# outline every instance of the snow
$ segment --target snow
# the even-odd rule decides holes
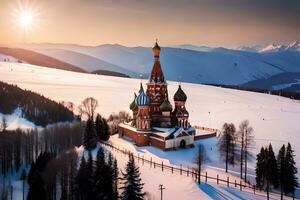
[[[0,60],[1,62],[5,60],[8,60],[5,62],[18,63],[18,59],[14,58],[14,57],[2,54],[0,54]]]
[[[0,113],[0,123],[2,122],[3,116],[6,120],[7,126],[7,130],[15,130],[19,128],[24,130],[25,129],[30,129],[39,128],[34,123],[29,121],[26,119],[22,117],[22,113],[20,109],[16,109],[12,114],[7,115]]]
[[[237,126],[243,119],[248,119],[254,130],[256,146],[252,150],[255,155],[262,145],[267,145],[271,142],[276,152],[282,144],[290,142],[295,150],[297,166],[300,168],[300,140],[298,139],[300,131],[299,123],[300,115],[300,102],[286,98],[265,94],[221,88],[196,84],[182,83],[182,87],[188,97],[186,107],[190,114],[190,123],[194,125],[221,129],[224,122],[232,122]],[[132,100],[133,92],[138,91],[140,79],[133,79],[93,75],[46,68],[25,64],[16,64],[0,63],[0,80],[6,82],[15,84],[24,89],[32,90],[57,101],[70,101],[79,105],[84,98],[91,96],[95,98],[99,101],[99,106],[96,110],[106,117],[113,112],[117,112],[121,110],[129,111],[129,105]],[[144,180],[150,185],[147,190],[155,190],[158,186],[159,182],[168,185],[169,191],[173,190],[178,192],[177,199],[187,199],[184,195],[191,195],[190,199],[197,199],[200,195],[204,195],[203,199],[210,197],[210,188],[203,188],[202,191],[197,188],[191,179],[184,179],[176,177],[172,178],[157,174],[151,170],[142,168],[142,173],[149,171],[149,175],[143,175]],[[189,148],[184,150],[164,152],[153,147],[143,147],[137,148],[132,143],[114,136],[111,140],[114,144],[145,155],[172,165],[191,165],[195,152],[195,148]],[[209,159],[206,165],[206,170],[215,175],[219,173],[221,177],[230,176],[230,179],[238,177],[238,167],[232,168],[229,174],[225,174],[222,169],[224,165],[220,160],[218,156],[216,145],[218,138],[212,138],[204,140],[197,141],[196,146],[200,144],[204,145]],[[168,85],[170,100],[177,89],[178,84],[169,80]],[[254,162],[250,162],[249,167],[250,179],[253,180],[254,168]],[[183,189],[177,185],[172,183],[182,183]],[[244,199],[254,199],[250,197],[246,198]],[[207,193],[202,193],[206,189]],[[145,85],[146,80],[142,81]]]

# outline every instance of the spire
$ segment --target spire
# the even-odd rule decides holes
[[[161,49],[156,40],[155,46],[153,48],[154,59],[154,63],[152,69],[150,77],[150,84],[151,82],[160,83],[164,83],[165,81],[164,76],[160,63],[159,59],[160,51]]]
[[[141,81],[140,86],[139,94],[143,92],[144,92],[143,86]]]

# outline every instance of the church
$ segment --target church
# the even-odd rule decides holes
[[[163,150],[171,150],[180,148],[184,148],[189,146],[193,146],[195,135],[195,129],[189,124],[189,114],[185,106],[187,100],[187,96],[181,87],[181,85],[179,85],[177,90],[173,97],[174,103],[174,108],[169,100],[168,85],[166,82],[159,58],[161,49],[157,42],[152,49],[153,51],[154,61],[151,73],[145,90],[141,82],[140,87],[138,94],[134,94],[134,99],[130,105],[130,109],[133,117],[131,123],[121,123],[118,128],[120,137],[127,137],[134,141],[137,146],[144,146],[149,145],[154,146]]]

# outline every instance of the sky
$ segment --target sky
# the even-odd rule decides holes
[[[151,46],[156,38],[164,45],[193,44],[198,45],[233,47],[245,45],[249,46],[258,44],[277,43],[289,43],[300,39],[300,0],[294,0],[0,0],[0,43],[4,44],[19,43],[69,43],[85,45],[97,45],[109,43],[117,43],[128,46]],[[29,10],[33,17],[32,24],[25,29],[18,21],[21,10]]]

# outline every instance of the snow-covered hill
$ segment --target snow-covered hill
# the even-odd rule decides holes
[[[220,129],[224,122],[232,122],[238,125],[243,119],[248,119],[253,126],[255,130],[257,146],[266,145],[271,141],[276,147],[284,143],[291,142],[294,147],[300,147],[300,142],[297,137],[300,131],[299,121],[300,117],[300,102],[293,100],[276,96],[243,91],[234,90],[195,84],[183,83],[183,88],[188,95],[187,108],[190,114],[190,120],[192,124],[216,128]],[[134,92],[138,90],[140,80],[112,77],[101,76],[90,74],[78,73],[46,68],[24,64],[14,64],[0,63],[0,80],[11,83],[16,84],[22,88],[31,90],[40,93],[57,101],[67,101],[74,102],[77,106],[85,98],[91,96],[95,97],[99,102],[98,111],[106,117],[113,112],[118,112],[121,110],[129,111],[129,104],[132,100]],[[171,99],[177,88],[177,83],[169,81],[169,93]],[[296,149],[296,154],[300,155],[300,149]],[[300,167],[300,156],[296,159]]]
[[[29,129],[40,128],[34,124],[35,123],[29,121],[26,119],[22,117],[22,114],[20,109],[16,109],[13,114],[7,115],[0,113],[0,125],[2,122],[3,118],[6,120],[7,130],[15,130],[19,128],[22,129]]]
[[[263,145],[273,144],[275,151],[283,144],[290,142],[295,150],[297,166],[300,168],[300,140],[298,140],[300,131],[299,121],[300,117],[300,101],[270,95],[222,88],[188,83],[182,83],[182,88],[188,95],[187,108],[190,114],[190,118],[191,124],[221,129],[224,122],[233,122],[236,126],[243,120],[247,118],[254,129],[256,146],[252,150],[255,155]],[[96,98],[99,102],[99,106],[97,110],[106,117],[113,112],[117,112],[121,110],[129,111],[129,105],[133,97],[133,93],[139,89],[139,79],[131,79],[72,72],[24,64],[13,64],[0,62],[0,80],[10,83],[16,84],[23,89],[28,89],[40,93],[57,101],[69,101],[74,102],[77,106],[85,98],[91,96]],[[147,155],[171,164],[191,164],[195,149],[188,149],[177,152],[163,152],[151,147],[140,148],[138,149],[127,141],[115,137],[111,139],[113,143],[135,151],[147,153]],[[187,184],[183,189],[186,189],[189,197],[193,199],[200,194],[197,187],[192,183],[191,179],[182,180],[175,177],[173,178],[159,174],[146,168],[141,168],[143,178],[150,185],[146,186],[149,190],[157,187],[157,184],[160,180],[152,177],[161,176],[161,181],[165,184],[170,180]],[[213,139],[202,141],[208,150],[208,155],[212,162],[207,166],[210,173],[223,173],[219,168],[223,166],[218,160],[215,146],[217,139]],[[178,87],[176,82],[168,81],[170,100]],[[214,194],[209,192],[208,188],[200,188],[207,194],[201,193],[205,199]],[[254,174],[254,161],[249,164],[249,173]],[[174,186],[169,186],[168,189],[175,192]],[[185,195],[184,191],[180,190],[180,195]],[[229,176],[239,176],[233,173]],[[230,191],[231,194],[238,191]],[[142,81],[145,85],[146,80]]]

